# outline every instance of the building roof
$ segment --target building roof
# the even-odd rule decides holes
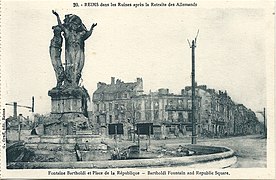
[[[131,83],[127,83],[121,82],[120,83],[112,84],[103,84],[97,88],[97,89],[94,93],[94,94],[109,93],[115,93],[120,92],[133,91],[137,85],[137,83],[135,82]]]

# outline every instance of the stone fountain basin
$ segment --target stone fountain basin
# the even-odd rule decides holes
[[[160,167],[182,166],[187,167],[206,167],[207,163],[212,168],[225,168],[230,166],[236,163],[237,159],[234,155],[234,151],[232,149],[225,147],[206,146],[198,145],[184,145],[191,150],[198,152],[198,153],[192,156],[172,157],[160,157],[145,159],[144,157],[141,159],[116,160],[87,161],[69,162],[15,162],[8,165],[12,168],[40,169],[49,168],[61,169],[64,168],[70,168],[74,169],[79,168],[96,168],[100,169],[119,168],[137,168]]]

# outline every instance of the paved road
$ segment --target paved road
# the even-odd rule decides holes
[[[241,137],[227,138],[217,140],[213,140],[200,142],[198,143],[206,145],[226,146],[234,150],[236,155],[238,159],[237,163],[232,167],[235,168],[266,168],[267,164],[267,159],[266,157],[267,153],[266,148],[267,146],[266,139],[263,138],[259,136],[245,136]]]
[[[234,150],[236,155],[238,159],[238,162],[232,167],[235,168],[265,168],[267,159],[266,156],[267,155],[266,148],[267,142],[266,144],[266,139],[265,139],[260,136],[256,135],[252,135],[250,136],[245,136],[225,138],[215,139],[198,139],[198,143],[197,144],[201,145],[224,146],[228,147]],[[178,144],[190,144],[191,141],[190,138],[185,138],[181,139],[177,139],[159,140],[151,140],[151,148],[155,148],[159,146],[168,146]],[[148,140],[141,140],[141,145],[143,149],[147,143],[148,145]],[[126,142],[120,142],[120,143],[126,147]]]

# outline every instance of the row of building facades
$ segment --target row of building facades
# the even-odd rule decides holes
[[[191,109],[191,87],[187,86],[181,90],[181,94],[174,94],[169,92],[169,89],[160,89],[156,92],[151,92],[148,94],[144,94],[143,87],[143,82],[142,78],[137,78],[136,82],[130,82],[126,83],[113,77],[112,76],[110,85],[99,81],[97,85],[97,90],[93,93],[92,104],[93,109],[90,115],[94,129],[100,134],[104,136],[108,136],[108,124],[117,123],[123,123],[124,127],[124,138],[132,139],[138,123],[153,123],[153,137],[157,139],[173,138],[180,137],[190,136],[192,128]],[[217,91],[213,89],[209,89],[206,85],[196,85],[195,92],[196,96],[195,100],[196,112],[195,116],[197,133],[198,137],[212,137],[233,136],[260,133],[261,129],[260,123],[257,118],[254,112],[243,105],[235,103],[227,93],[228,92]]]

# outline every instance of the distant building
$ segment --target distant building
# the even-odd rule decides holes
[[[185,94],[177,95],[169,93],[169,89],[159,89],[158,92],[151,92],[148,94],[143,94],[143,83],[142,78],[137,78],[137,82],[126,83],[117,79],[115,84],[115,78],[112,76],[110,84],[99,82],[96,90],[93,94],[93,111],[94,127],[99,130],[98,134],[107,135],[107,125],[111,123],[116,123],[120,122],[124,124],[125,130],[125,136],[130,138],[132,137],[137,123],[150,122],[154,124],[154,137],[159,138],[185,136],[191,134],[191,97]],[[196,106],[199,107],[200,103]]]
[[[22,114],[18,114],[20,115],[16,117],[17,118],[11,117],[7,118],[6,121],[7,125],[6,126],[7,130],[17,130],[19,129],[24,130],[28,130],[32,129],[33,124],[31,120],[30,121],[29,116],[25,117],[24,118]]]
[[[198,129],[198,133],[203,136],[215,136],[238,135],[253,134],[257,132],[256,129],[259,124],[255,114],[252,110],[248,109],[242,104],[236,104],[227,93],[219,90],[218,92],[213,89],[208,89],[206,85],[196,86],[196,95],[201,96],[201,107],[199,110],[199,115],[198,122],[200,122],[200,128]],[[191,87],[187,86],[184,91],[186,91],[191,97]]]
[[[151,92],[148,94],[143,94],[143,82],[142,78],[137,78],[136,82],[124,82],[118,79],[112,77],[110,85],[99,81],[97,85],[97,89],[93,94],[92,102],[93,106],[92,120],[94,129],[100,134],[107,136],[108,128],[108,124],[115,123],[124,123],[124,137],[131,139],[133,138],[137,123],[150,122],[154,124],[154,138],[173,138],[177,137],[190,136],[192,128],[191,109],[191,87],[187,86],[182,90],[180,96],[169,92],[169,89],[162,88],[155,92]],[[234,103],[226,92],[221,91],[217,92],[213,89],[208,89],[206,85],[196,86],[196,112],[195,117],[198,136],[206,136],[208,137],[234,135],[249,134],[255,133],[257,123],[254,112],[241,105]]]
[[[143,93],[143,82],[142,78],[137,78],[137,81],[132,83],[125,83],[117,78],[116,83],[114,77],[111,78],[111,83],[109,84],[104,83],[100,82],[97,85],[97,90],[93,94],[93,100],[92,98],[93,106],[93,121],[94,129],[99,130],[99,134],[107,134],[107,125],[111,123],[118,122],[124,122],[126,123],[129,118],[133,119],[132,118],[133,111],[132,97],[140,95]]]

